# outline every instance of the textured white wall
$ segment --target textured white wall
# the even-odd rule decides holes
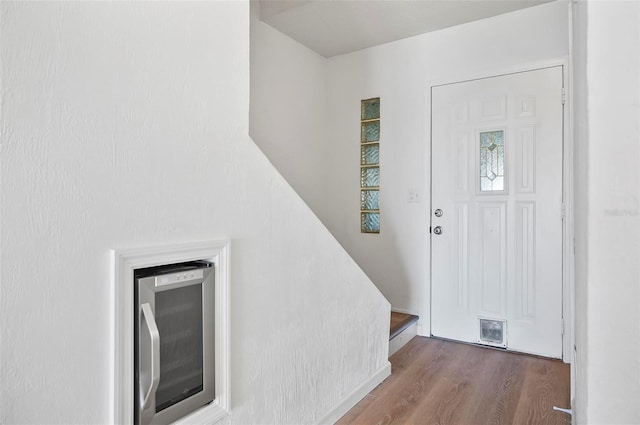
[[[640,424],[640,287],[640,3],[624,1],[590,1],[579,5],[583,19],[586,7],[586,29],[586,53],[582,44],[580,54],[586,54],[586,69],[579,73],[580,79],[587,82],[586,115],[576,122],[581,134],[588,134],[587,145],[581,147],[586,164],[579,166],[586,180],[576,182],[581,188],[581,209],[575,212],[582,224],[576,233],[577,251],[580,255],[577,267],[578,315],[576,319],[578,357],[581,362],[577,382],[578,424]],[[579,233],[586,228],[586,238]]]
[[[587,1],[577,1],[572,8],[572,69],[571,92],[573,117],[574,177],[574,204],[573,213],[575,226],[574,230],[575,246],[575,290],[574,343],[571,368],[573,397],[574,424],[586,424],[586,413],[588,386],[587,363],[588,355],[586,343],[589,319],[587,313],[588,289],[587,284],[588,248],[588,228],[587,224],[588,194],[589,183],[588,178],[588,137],[587,120],[588,116],[587,103],[587,36]]]
[[[422,326],[429,317],[429,247],[428,243],[429,207],[429,85],[495,73],[553,59],[564,58],[568,55],[568,13],[566,2],[555,2],[387,44],[329,59],[328,100],[330,131],[327,142],[331,151],[329,185],[326,198],[328,209],[323,216],[325,224],[391,302],[392,307],[420,314]],[[364,235],[359,233],[359,115],[360,99],[381,96],[381,235]],[[419,192],[421,203],[408,203],[408,191]]]
[[[317,215],[321,218],[326,207],[328,144],[326,139],[328,134],[326,77],[328,60],[259,20],[259,3],[252,0],[251,39],[251,85],[250,136],[289,183]]]
[[[228,237],[232,238],[231,303],[232,414],[225,424],[309,424],[332,408],[379,369],[386,366],[389,304],[248,138],[249,92],[249,3],[239,2],[47,3],[1,2],[2,36],[1,278],[0,323],[1,338],[0,423],[108,423],[110,412],[110,248],[127,248]]]

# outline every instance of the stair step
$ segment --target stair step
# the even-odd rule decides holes
[[[419,316],[408,314],[396,312],[391,312],[390,334],[389,339],[390,341],[401,333],[406,329],[419,320]]]
[[[390,334],[389,343],[389,356],[392,356],[417,335],[417,326],[418,316],[403,313],[393,312],[391,314]]]

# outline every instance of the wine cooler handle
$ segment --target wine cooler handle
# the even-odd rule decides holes
[[[144,303],[141,307],[151,340],[150,366],[151,372],[151,384],[144,398],[143,402],[142,411],[147,410],[152,397],[150,396],[155,393],[158,387],[160,378],[160,338],[159,333],[151,307],[149,303]]]

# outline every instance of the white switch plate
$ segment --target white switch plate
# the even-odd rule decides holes
[[[417,189],[409,189],[408,191],[408,195],[407,199],[408,203],[420,203],[422,198],[420,191]]]

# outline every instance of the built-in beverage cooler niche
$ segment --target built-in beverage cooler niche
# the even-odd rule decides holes
[[[134,269],[134,425],[169,424],[214,401],[215,393],[215,263],[202,260],[144,268]]]

